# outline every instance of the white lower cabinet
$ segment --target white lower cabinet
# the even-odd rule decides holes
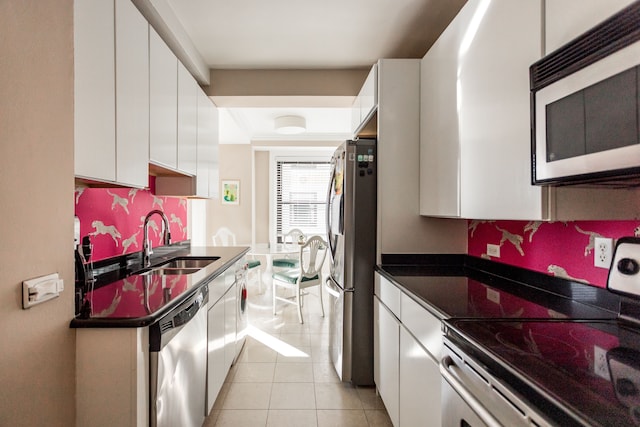
[[[207,415],[211,410],[225,380],[227,369],[225,363],[225,307],[224,300],[220,299],[212,303],[210,298],[208,317],[208,341],[207,374],[207,403],[206,407]],[[214,287],[217,283],[219,279],[215,279],[210,288]]]
[[[237,293],[236,284],[234,280],[234,284],[228,290],[224,297],[225,313],[225,318],[224,322],[225,328],[225,366],[227,370],[232,366],[236,353],[235,349],[236,345],[236,321]],[[234,269],[231,269],[226,273],[234,277],[235,275]]]
[[[210,413],[235,357],[237,293],[235,279],[230,281],[229,277],[235,278],[235,268],[229,268],[226,272],[217,277],[209,286],[210,292],[208,310],[208,347],[207,370],[206,405],[206,416]]]
[[[442,346],[441,322],[438,318],[408,296],[384,277],[376,273],[376,295],[374,299],[374,381],[394,427],[430,426],[441,426],[441,381],[439,367],[439,362]]]
[[[399,401],[400,397],[399,390],[399,357],[400,325],[398,320],[384,304],[376,297],[374,300],[374,319],[375,324],[374,343],[374,378],[379,393],[385,405],[385,407],[394,426],[397,427],[400,425],[399,418]]]
[[[441,426],[441,392],[441,381],[438,361],[434,359],[404,327],[400,327],[399,384],[399,402],[400,426]]]

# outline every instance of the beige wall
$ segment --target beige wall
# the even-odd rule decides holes
[[[73,230],[73,4],[73,0],[2,0],[0,4],[0,58],[0,194],[3,200],[0,227],[0,269],[2,276],[0,305],[0,426],[71,426],[75,425],[75,333],[68,325],[74,313]],[[60,297],[27,310],[21,308],[21,281],[54,272],[58,272],[64,280],[65,289]]]
[[[270,156],[269,151],[254,151],[255,171],[256,176],[255,181],[255,239],[256,243],[269,243],[269,162]]]
[[[251,145],[219,145],[219,175],[220,181],[227,180],[240,180],[239,205],[222,205],[219,199],[210,202],[209,217],[209,229],[212,235],[221,226],[228,227],[236,236],[237,244],[246,244],[251,243],[252,178]]]
[[[322,97],[328,96],[332,97],[351,96],[357,95],[368,73],[369,68],[360,70],[210,70],[210,77],[211,84],[205,88],[207,95],[215,97],[223,97],[227,96],[238,97],[249,96],[253,97],[268,96],[285,97],[289,96]]]

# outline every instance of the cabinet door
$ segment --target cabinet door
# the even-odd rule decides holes
[[[196,181],[196,196],[206,198],[210,197],[209,183],[210,181],[210,172],[213,167],[217,137],[217,109],[201,88],[198,92],[198,115],[197,138],[197,158]]]
[[[358,97],[360,100],[359,106],[360,110],[360,124],[367,119],[377,105],[377,88],[378,84],[377,73],[377,64],[374,64],[367,77],[359,93]]]
[[[173,53],[153,28],[149,26],[149,53],[150,67],[149,72],[150,80],[149,84],[150,90],[150,132],[149,153],[150,161],[159,165],[177,170],[177,104],[178,100],[177,59]]]
[[[109,181],[116,181],[115,119],[115,67],[114,44],[115,31],[114,18],[114,3],[110,1],[93,2],[89,1],[74,1],[74,131],[75,175],[83,177]]]
[[[429,216],[460,217],[460,152],[457,86],[457,70],[458,48],[471,18],[470,13],[463,10],[445,30],[423,58],[421,62],[421,80],[420,84],[421,100],[420,131],[420,214]]]
[[[415,339],[404,327],[400,327],[400,345],[399,400],[399,415],[400,425],[408,427],[421,425],[436,426],[441,426],[441,390],[441,380],[438,363]]]
[[[236,330],[236,319],[237,295],[236,284],[234,283],[229,289],[225,295],[224,303],[225,305],[225,318],[224,322],[225,328],[225,365],[228,370],[231,366],[235,358]]]
[[[116,0],[115,11],[116,86],[116,180],[122,184],[140,187],[148,187],[149,135],[149,53],[148,40],[149,24],[130,0]]]
[[[462,9],[473,12],[473,17],[479,24],[474,34],[467,28],[458,50],[458,66],[457,77],[459,108],[459,132],[461,156],[461,215],[466,218],[499,219],[547,219],[546,189],[531,185],[529,77],[529,66],[541,57],[541,0],[525,0],[516,2],[505,0],[489,2],[470,0]]]
[[[399,355],[400,327],[397,319],[376,297],[374,300],[374,318],[376,335],[374,337],[374,357],[378,356],[374,362],[374,374],[377,378],[376,383],[377,388],[384,403],[390,418],[394,426],[399,427],[399,401],[400,397],[399,390]]]
[[[197,170],[197,120],[198,86],[196,81],[182,63],[178,62],[178,130],[178,151],[177,166],[179,170],[195,176]]]
[[[216,105],[212,103],[211,131],[212,133],[211,140],[209,169],[208,198],[220,198],[219,169],[219,111]]]
[[[208,312],[208,346],[207,369],[207,415],[210,412],[224,382],[226,376],[227,370],[225,363],[225,307],[224,300],[221,299],[210,308]]]
[[[635,0],[546,0],[545,5],[545,54],[552,52],[606,19],[623,8],[631,4]]]

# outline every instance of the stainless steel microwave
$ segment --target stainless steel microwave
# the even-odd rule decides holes
[[[607,20],[532,65],[530,69],[532,140],[532,183],[538,185],[559,185],[593,183],[623,186],[640,184],[640,2],[635,2]]]

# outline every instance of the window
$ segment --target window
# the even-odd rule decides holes
[[[276,159],[276,184],[277,188],[276,201],[276,234],[278,243],[282,243],[282,236],[294,227],[300,229],[307,235],[319,235],[324,236],[326,232],[326,200],[331,171],[329,161],[296,161]]]

